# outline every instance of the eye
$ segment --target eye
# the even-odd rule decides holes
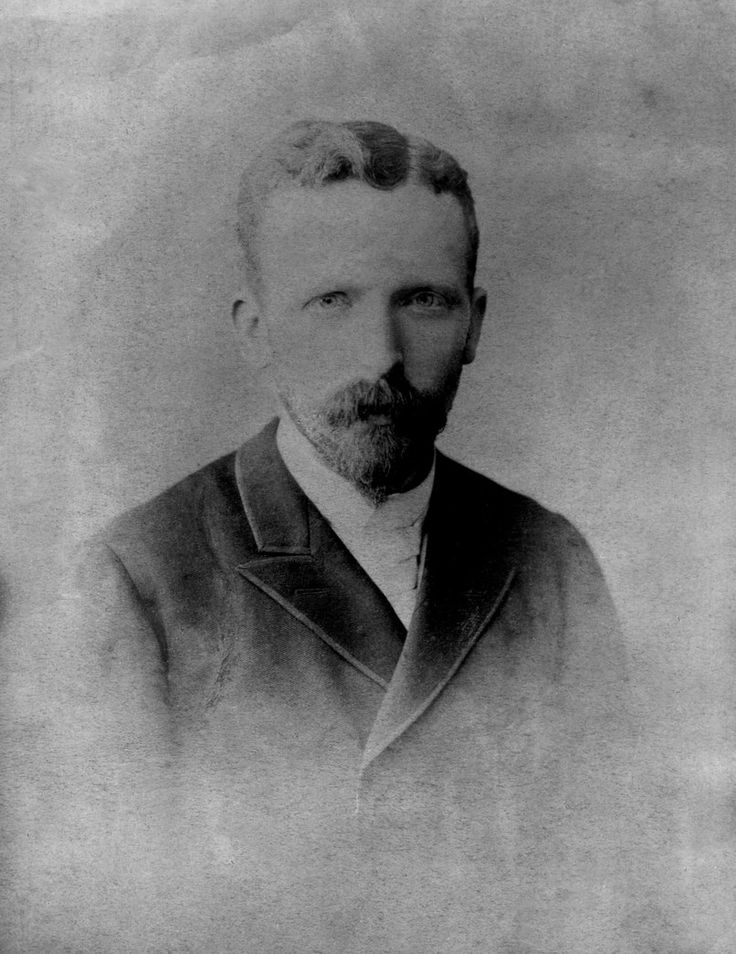
[[[311,310],[320,311],[333,311],[343,307],[348,303],[347,295],[343,292],[335,291],[316,296],[308,301],[304,307]]]
[[[413,294],[406,300],[406,304],[425,310],[432,310],[445,309],[449,306],[443,295],[428,289],[424,289]]]

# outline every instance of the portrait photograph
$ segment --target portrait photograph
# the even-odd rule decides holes
[[[364,4],[349,0],[8,0],[0,11],[4,223],[0,268],[0,952],[12,954],[728,954],[736,950],[736,150],[736,6],[724,0],[418,0]]]

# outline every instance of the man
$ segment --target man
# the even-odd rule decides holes
[[[196,843],[197,888],[178,869],[170,878],[198,899],[191,909],[219,911],[219,923],[246,923],[250,950],[618,950],[607,929],[625,918],[618,871],[622,819],[616,764],[628,732],[624,658],[618,625],[600,570],[584,541],[566,520],[438,453],[433,445],[447,420],[464,366],[474,359],[487,299],[474,283],[479,231],[466,175],[451,156],[425,141],[373,122],[301,122],[278,136],[245,171],[239,201],[239,230],[246,265],[244,289],[232,312],[248,359],[269,373],[283,408],[280,418],[240,448],[115,521],[92,546],[80,584],[79,603],[96,643],[88,656],[103,663],[88,694],[100,736],[120,734],[119,748],[103,767],[118,815],[149,772],[180,827],[163,854]],[[240,916],[224,899],[240,884]],[[240,949],[224,933],[213,949]]]

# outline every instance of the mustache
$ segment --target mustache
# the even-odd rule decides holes
[[[382,415],[388,416],[398,423],[409,423],[429,417],[441,416],[441,397],[432,393],[421,392],[406,379],[401,368],[390,370],[374,382],[359,381],[337,392],[330,400],[324,411],[325,420],[331,427],[343,427],[370,420],[371,416]]]

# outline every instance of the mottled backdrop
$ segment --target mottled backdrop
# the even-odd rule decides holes
[[[0,394],[2,398],[0,609],[5,622],[3,711],[8,771],[20,768],[6,787],[10,931],[17,944],[38,913],[24,859],[45,849],[32,828],[32,773],[22,772],[34,665],[22,633],[60,582],[80,540],[110,517],[240,443],[271,415],[270,398],[240,361],[228,312],[239,282],[234,234],[234,194],[243,158],[272,130],[297,117],[374,118],[426,136],[456,153],[471,174],[482,230],[480,280],[490,291],[490,310],[479,358],[469,370],[443,446],[452,454],[569,516],[590,539],[606,572],[624,623],[636,681],[671,780],[687,805],[670,826],[681,878],[699,900],[691,931],[698,950],[729,950],[734,882],[733,639],[736,622],[735,466],[736,394],[736,4],[722,0],[422,0],[418,2],[161,0],[149,5],[116,0],[5,0],[0,15],[0,91],[5,115],[0,150],[10,167],[0,180],[4,225],[0,246]]]

